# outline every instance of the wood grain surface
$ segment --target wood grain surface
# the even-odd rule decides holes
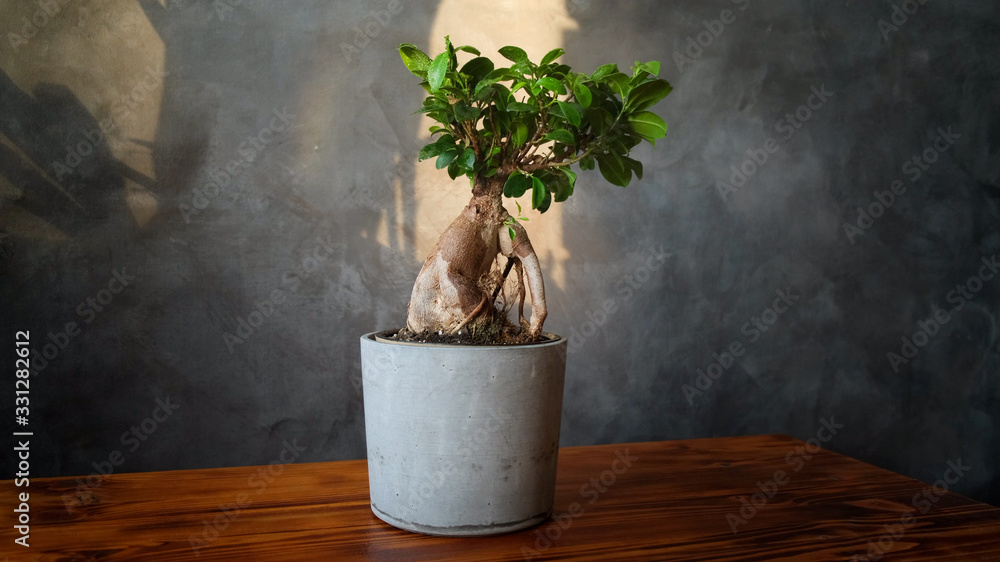
[[[500,536],[462,539],[425,536],[398,530],[378,520],[369,509],[366,461],[351,461],[110,475],[94,487],[80,488],[75,478],[33,478],[30,483],[30,549],[15,545],[11,519],[17,491],[12,481],[0,482],[0,503],[7,514],[0,554],[12,560],[488,560],[867,560],[1000,560],[1000,509],[949,492],[939,496],[930,485],[824,450],[809,455],[805,443],[783,435],[758,436],[574,447],[561,449],[554,518],[535,528]]]

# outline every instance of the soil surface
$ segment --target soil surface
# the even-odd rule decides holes
[[[494,345],[518,345],[549,342],[553,340],[544,334],[532,339],[524,330],[516,334],[508,332],[486,334],[481,332],[477,334],[464,330],[458,334],[452,334],[436,332],[427,332],[415,333],[404,328],[400,330],[392,330],[380,333],[378,336],[387,340],[414,343],[430,343],[479,346]]]

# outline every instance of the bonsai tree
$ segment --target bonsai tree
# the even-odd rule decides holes
[[[502,197],[517,198],[530,191],[532,208],[542,213],[573,195],[578,174],[571,168],[598,170],[612,184],[626,188],[634,175],[641,180],[643,165],[628,155],[643,140],[653,144],[667,132],[664,120],[648,110],[673,90],[667,81],[658,78],[659,62],[634,63],[630,75],[620,72],[615,64],[600,65],[591,75],[573,72],[569,66],[556,62],[564,52],[560,47],[549,52],[535,64],[520,47],[506,46],[498,51],[511,65],[499,67],[472,46],[454,46],[445,36],[445,51],[432,58],[412,44],[401,44],[398,50],[407,68],[419,78],[428,95],[419,111],[437,122],[429,129],[435,139],[420,150],[419,160],[434,159],[438,170],[446,168],[450,178],[467,177],[471,185],[472,199],[441,236],[416,279],[409,302],[407,324],[397,337],[436,340],[450,336],[478,343],[526,342],[538,340],[547,314],[544,286],[539,261],[524,228],[521,204],[517,203],[517,217],[512,216],[502,204]],[[531,292],[532,312],[530,323],[526,321],[523,308],[526,287]],[[518,304],[518,325],[511,323],[507,317],[516,297]],[[468,53],[472,58],[459,65],[458,52]],[[506,256],[504,272],[500,272],[499,257]],[[506,283],[512,269],[516,274]]]

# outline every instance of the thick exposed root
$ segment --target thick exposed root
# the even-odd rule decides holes
[[[518,325],[523,329],[528,329],[528,323],[524,315],[524,305],[526,294],[523,267],[518,259],[515,263],[515,268],[517,288],[518,306]]]
[[[547,315],[547,307],[541,269],[537,255],[532,247],[525,229],[517,222],[513,227],[515,231],[515,237],[512,242],[504,231],[499,242],[501,253],[508,257],[516,257],[523,274],[527,279],[527,286],[532,298],[532,317],[528,327],[529,336],[536,338],[541,335],[542,326]],[[519,312],[519,321],[523,319],[523,305]]]
[[[500,191],[476,195],[442,235],[417,277],[411,294],[406,326],[399,334],[426,341],[454,338],[476,340],[468,343],[525,343],[538,340],[547,313],[544,289],[539,261],[521,224],[514,224],[515,238],[511,241],[505,221],[510,217],[501,204],[502,183],[498,183]],[[508,269],[516,267],[516,292],[518,299],[518,325],[513,324],[507,316],[514,302],[506,294],[503,277],[495,267],[498,254],[508,257]],[[525,288],[530,291],[532,302],[532,316],[529,323],[524,317]],[[494,302],[499,291],[504,291],[503,306],[498,310]]]

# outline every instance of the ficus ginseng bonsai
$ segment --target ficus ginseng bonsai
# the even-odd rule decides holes
[[[471,46],[454,47],[447,36],[445,51],[432,58],[410,43],[398,47],[404,63],[428,93],[420,110],[436,122],[429,131],[438,137],[420,150],[419,160],[435,158],[437,169],[446,168],[451,179],[464,175],[470,179],[473,198],[441,236],[431,254],[425,261],[412,290],[406,326],[399,336],[411,339],[432,334],[462,334],[475,343],[528,342],[539,339],[547,310],[540,264],[522,224],[521,205],[515,218],[502,205],[502,197],[517,198],[531,191],[531,207],[543,214],[553,202],[563,202],[573,194],[577,176],[570,166],[589,171],[596,167],[608,182],[625,188],[634,175],[641,180],[643,165],[628,154],[642,140],[652,143],[666,135],[666,123],[649,109],[672,91],[670,84],[659,77],[659,62],[634,63],[631,76],[619,71],[615,64],[600,65],[591,75],[573,72],[569,66],[555,62],[565,51],[560,48],[551,50],[536,65],[520,47],[506,46],[498,52],[513,65],[499,67]],[[519,300],[517,327],[506,317],[515,300],[506,296],[508,291]],[[533,305],[530,323],[524,317],[525,278]],[[512,267],[515,274],[509,291],[503,285]],[[475,57],[459,66],[458,51]],[[501,275],[497,256],[507,257],[506,268]],[[496,302],[503,290],[504,306]]]

